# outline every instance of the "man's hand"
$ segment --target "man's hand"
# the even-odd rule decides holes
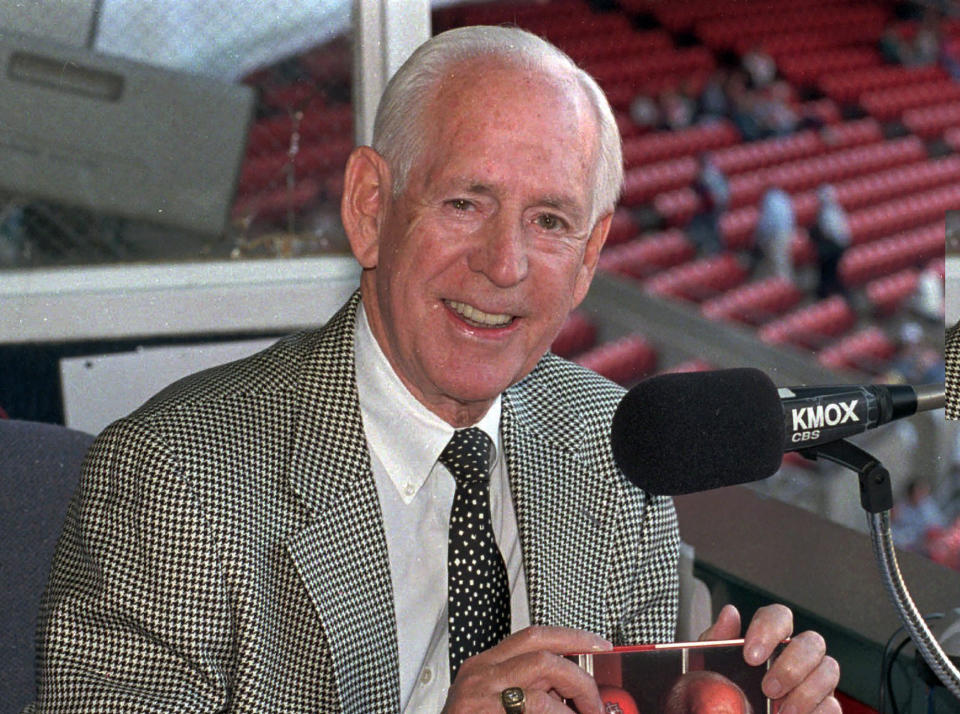
[[[575,663],[564,658],[562,653],[604,651],[611,649],[610,643],[596,635],[583,631],[553,627],[530,627],[513,634],[494,647],[464,661],[450,690],[443,714],[503,714],[500,698],[501,691],[510,687],[519,687],[524,690],[527,714],[558,712],[569,714],[571,710],[562,703],[561,698],[571,699],[580,713],[603,712],[602,705],[594,679]]]
[[[773,663],[763,679],[763,692],[779,702],[778,714],[840,714],[841,708],[833,694],[839,679],[839,666],[836,660],[826,654],[826,646],[822,636],[812,630],[795,635]],[[792,612],[783,605],[771,605],[757,610],[744,636],[744,660],[751,665],[759,665],[769,659],[778,643],[792,634],[793,626]],[[734,639],[740,636],[740,613],[731,605],[727,605],[721,611],[715,623],[700,636],[700,640]]]

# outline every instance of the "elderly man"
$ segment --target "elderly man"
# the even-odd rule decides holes
[[[41,614],[39,711],[281,711],[446,712],[565,711],[560,698],[571,698],[580,712],[601,711],[595,683],[560,653],[672,638],[676,611],[676,520],[670,500],[652,497],[629,485],[613,464],[608,437],[610,418],[623,390],[546,352],[568,312],[587,294],[622,178],[619,138],[609,107],[594,82],[554,48],[529,34],[505,28],[468,28],[439,35],[419,49],[390,82],[378,113],[373,147],[358,147],[347,164],[342,216],[352,249],[363,268],[360,290],[324,328],[289,337],[261,354],[178,382],[102,434],[93,448],[60,547]],[[796,635],[767,675],[767,691],[795,711],[839,712],[832,691],[839,675],[818,634]],[[792,627],[789,610],[776,606],[761,610],[748,628],[745,658],[760,664]],[[739,615],[728,607],[706,636],[725,638],[739,633]]]

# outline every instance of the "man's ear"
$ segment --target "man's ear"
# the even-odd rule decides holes
[[[389,168],[385,160],[370,146],[358,146],[349,156],[345,170],[344,189],[341,204],[341,219],[354,256],[364,269],[375,268],[378,261],[379,233],[385,211],[388,205],[391,182]]]
[[[593,228],[587,240],[583,261],[576,279],[574,290],[574,296],[573,307],[578,306],[586,296],[593,278],[600,254],[605,243],[612,221],[613,213],[611,212],[600,218]]]

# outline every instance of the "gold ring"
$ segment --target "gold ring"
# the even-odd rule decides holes
[[[500,700],[506,714],[524,714],[525,710],[525,695],[523,689],[519,687],[510,687],[503,690],[500,695]]]

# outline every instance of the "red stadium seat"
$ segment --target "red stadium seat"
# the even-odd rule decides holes
[[[619,384],[626,386],[653,372],[658,358],[656,350],[641,336],[628,336],[612,342],[602,344],[576,357],[575,362],[596,372]]]
[[[944,103],[944,102],[960,100],[960,84],[948,78],[887,89],[864,92],[859,99],[860,106],[871,115],[885,121],[897,119],[905,110]]]
[[[721,255],[702,259],[667,270],[654,276],[647,281],[645,286],[648,292],[659,296],[670,297],[698,302],[711,298],[742,283],[747,275],[747,270],[732,253],[726,253]]]
[[[857,101],[864,92],[901,87],[924,82],[939,81],[946,78],[946,73],[939,67],[935,65],[913,67],[896,65],[883,65],[883,66],[849,69],[843,72],[825,76],[820,79],[819,85],[824,94],[841,103],[852,103]]]
[[[684,263],[695,255],[695,247],[691,244],[682,231],[674,229],[657,234],[648,235],[622,245],[605,248],[600,257],[598,269],[637,279],[643,279],[659,271]]]
[[[597,327],[582,311],[576,310],[568,316],[551,346],[551,351],[562,357],[568,358],[576,354],[584,352],[594,347],[597,335]]]
[[[803,298],[803,292],[789,280],[781,277],[772,277],[767,279],[747,284],[704,302],[701,308],[702,314],[710,319],[717,320],[741,322],[754,325],[762,324],[794,307]]]
[[[782,6],[779,11],[753,15],[725,16],[698,22],[694,31],[707,44],[715,49],[745,51],[756,45],[766,47],[769,39],[782,37],[788,33],[804,32],[825,37],[836,37],[839,44],[850,44],[849,36],[861,36],[865,29],[879,37],[886,19],[886,12],[878,7],[862,6],[834,6],[830,12],[812,13],[807,9]]]
[[[603,86],[620,82],[632,82],[636,87],[639,94],[646,80],[665,75],[676,77],[702,72],[710,73],[714,68],[715,61],[711,52],[705,47],[671,48],[635,55],[622,55],[587,63],[584,68]]]
[[[682,373],[701,372],[716,369],[712,364],[703,359],[695,358],[681,362],[661,371],[662,374]]]
[[[944,247],[945,226],[942,219],[921,227],[893,235],[889,237],[849,248],[841,258],[839,271],[842,282],[849,287],[856,287],[876,278],[891,274],[908,267],[915,267],[943,255]]]
[[[666,32],[661,30],[631,31],[610,36],[591,35],[573,38],[565,41],[563,50],[583,67],[590,62],[615,57],[636,56],[668,50],[673,47],[672,37]]]
[[[653,203],[655,209],[668,225],[676,227],[682,227],[687,225],[695,214],[701,207],[701,199],[692,188],[686,187],[680,189],[664,192],[655,197]]]
[[[856,323],[856,314],[842,297],[834,296],[809,306],[804,307],[768,323],[759,329],[758,335],[761,340],[773,344],[789,344],[805,348],[818,348],[823,346],[830,338],[840,336]]]
[[[911,295],[915,293],[918,282],[919,272],[916,268],[909,268],[888,276],[872,280],[866,285],[865,292],[867,299],[877,314],[885,316],[895,313]]]
[[[695,155],[702,151],[731,145],[739,141],[739,133],[729,121],[718,121],[707,124],[694,126],[684,130],[655,132],[624,141],[623,152],[625,165],[629,168],[667,159]]]
[[[947,103],[903,111],[902,120],[904,126],[912,132],[924,138],[929,139],[941,136],[946,130],[960,126],[960,101]]]
[[[624,208],[617,208],[614,212],[609,232],[606,241],[605,247],[621,244],[629,241],[633,239],[637,236],[639,229],[630,211]]]
[[[927,191],[898,198],[851,213],[848,217],[851,234],[851,241],[854,246],[887,235],[940,220],[948,210],[955,210],[960,204],[960,184],[954,183]],[[941,233],[941,250],[943,238]]]
[[[813,86],[821,76],[846,72],[858,68],[880,65],[883,61],[878,51],[871,47],[851,46],[828,49],[815,53],[788,54],[779,57],[777,63],[779,71],[788,81],[797,86]]]
[[[761,168],[788,160],[806,157],[823,152],[825,148],[818,134],[812,131],[803,131],[784,137],[778,137],[736,145],[712,151],[711,156],[715,166],[726,174],[730,175]]]
[[[820,363],[827,367],[838,370],[851,369],[877,374],[882,372],[896,352],[896,345],[879,327],[871,326],[842,339],[821,351],[817,358]]]
[[[955,151],[960,152],[960,126],[948,128],[944,133],[943,136],[944,141]]]
[[[953,155],[934,160],[926,160],[894,168],[849,180],[835,186],[838,200],[847,210],[852,210],[883,201],[929,190],[940,186],[960,184],[960,155]]]
[[[922,141],[915,137],[909,136],[885,142],[854,147],[810,158],[792,161],[734,176],[730,180],[730,209],[736,208],[758,202],[767,188],[777,186],[790,193],[811,189],[825,183],[834,183],[852,177],[870,173],[926,158],[927,153]]]
[[[626,171],[624,178],[624,187],[620,203],[628,206],[637,205],[650,201],[653,197],[662,192],[686,186],[695,180],[697,173],[697,160],[692,157],[681,157],[681,158],[641,165]]]
[[[878,121],[870,116],[859,119],[844,122],[824,128],[821,133],[821,139],[829,150],[836,150],[880,142],[884,139],[883,128]]]

